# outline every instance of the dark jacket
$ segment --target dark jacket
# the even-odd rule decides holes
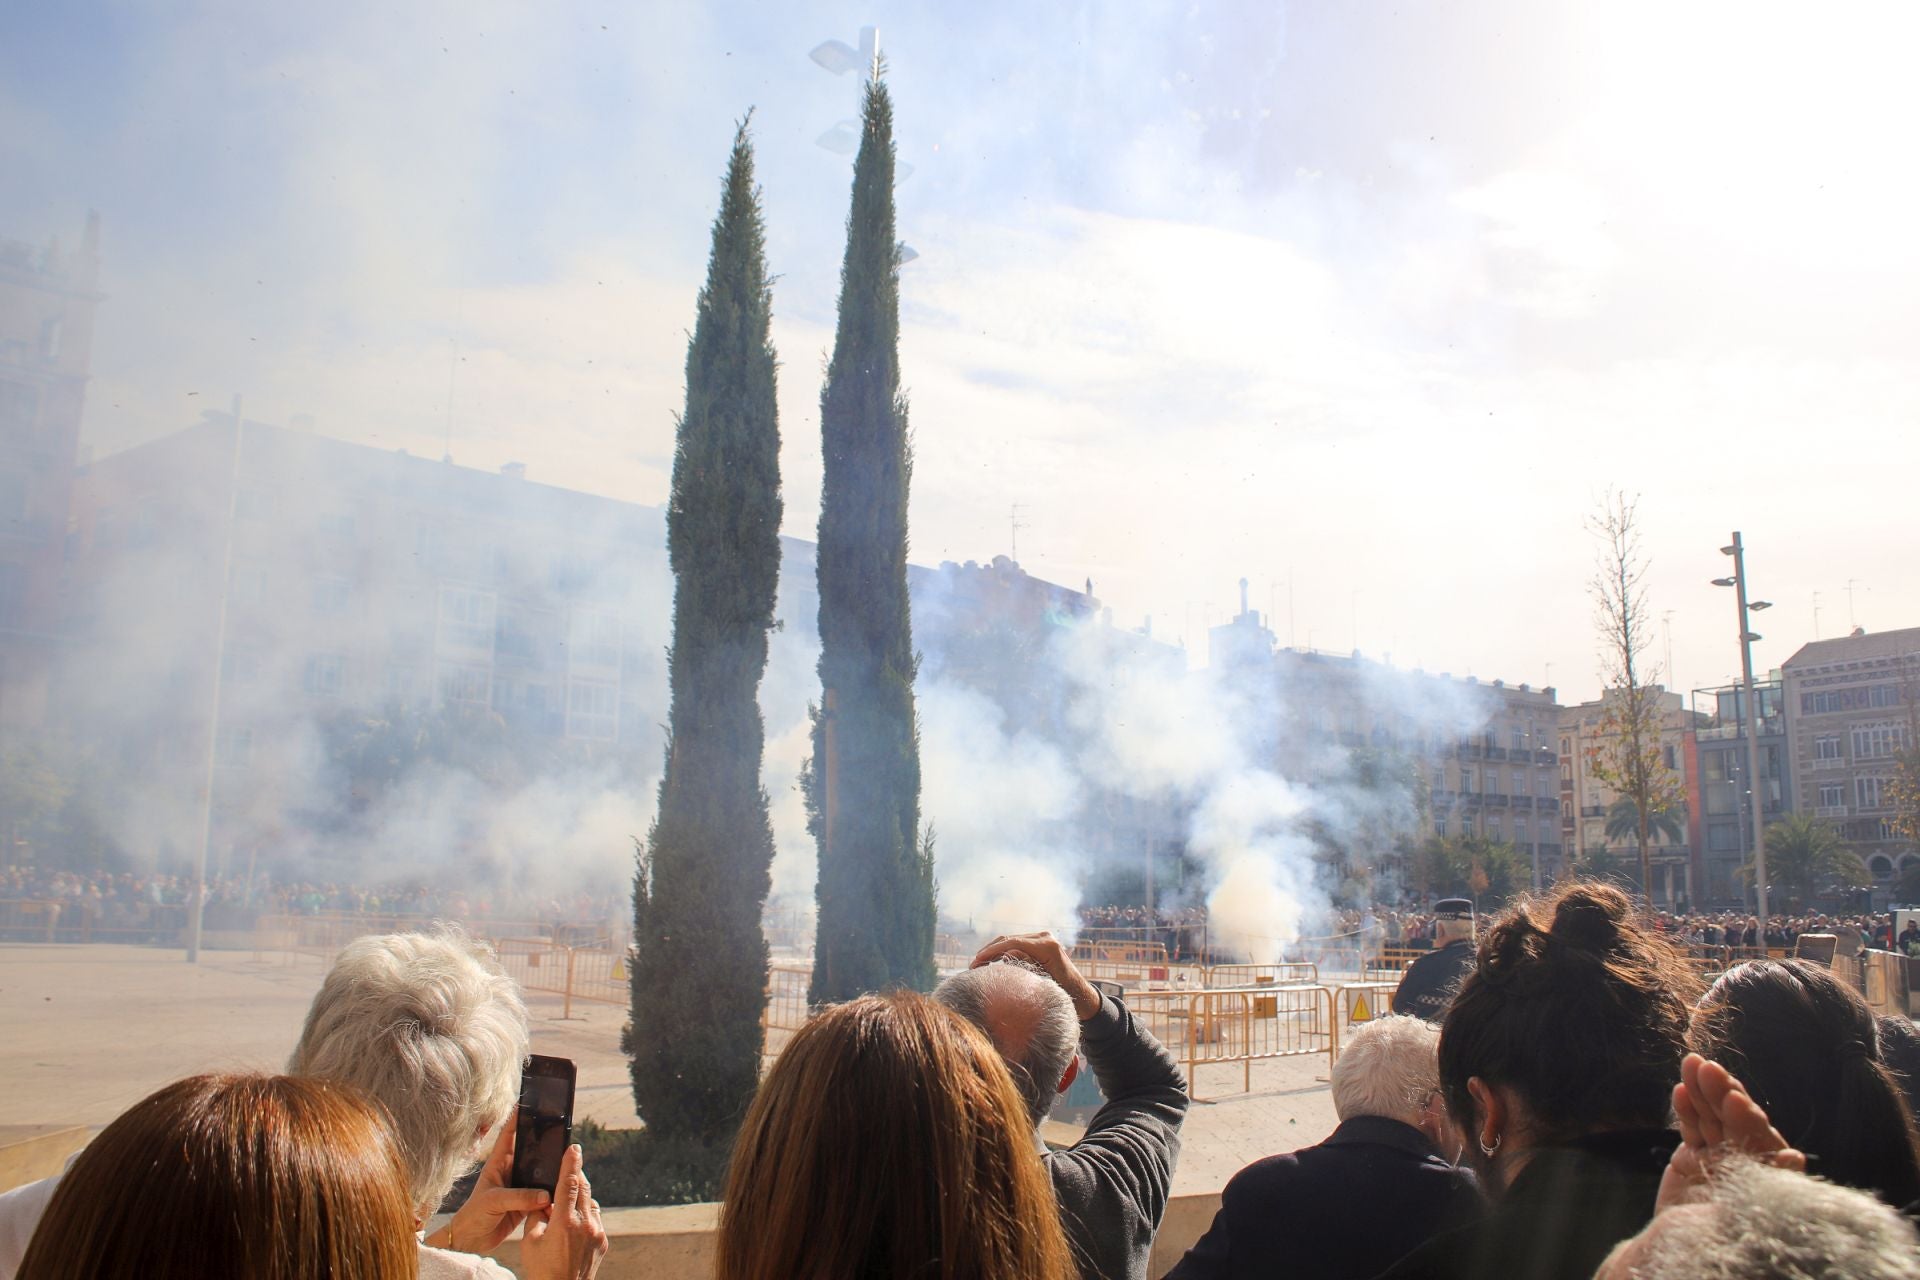
[[[1476,956],[1475,945],[1471,939],[1458,939],[1437,950],[1419,957],[1409,965],[1393,997],[1391,1007],[1394,1014],[1415,1016],[1431,1022],[1438,1022],[1444,1017],[1461,982],[1474,967]]]
[[[1044,1155],[1068,1237],[1084,1280],[1146,1280],[1152,1244],[1169,1199],[1171,1180],[1179,1148],[1179,1132],[1189,1101],[1186,1082],[1175,1060],[1129,1013],[1122,1002],[1104,996],[1100,1012],[1082,1024],[1081,1045],[1107,1103],[1094,1115],[1082,1139],[1069,1148]]]
[[[1236,1174],[1226,1187],[1211,1227],[1171,1271],[1166,1280],[1269,1280],[1280,1275],[1305,1280],[1366,1280],[1438,1233],[1475,1221],[1484,1209],[1472,1175],[1439,1159],[1418,1129],[1394,1119],[1364,1116],[1343,1121],[1322,1144],[1257,1161]]]
[[[1659,1184],[1679,1135],[1669,1130],[1636,1130],[1593,1135],[1533,1153],[1489,1214],[1477,1223],[1438,1236],[1383,1273],[1383,1280],[1588,1280],[1616,1243],[1640,1231],[1652,1218]]]

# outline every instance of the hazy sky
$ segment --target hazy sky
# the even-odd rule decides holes
[[[1642,492],[1655,611],[1668,612],[1678,685],[1719,681],[1738,667],[1720,543],[1741,527],[1767,614],[1757,661],[1775,666],[1805,639],[1844,631],[1850,610],[1869,629],[1920,624],[1913,477],[1920,466],[1920,172],[1912,162],[1920,13],[1912,4],[1494,0],[1194,3],[323,5],[13,1],[0,30],[0,236],[75,240],[88,207],[103,212],[105,284],[85,438],[101,453],[167,432],[243,392],[249,418],[313,414],[326,434],[436,456],[488,468],[517,459],[538,479],[646,502],[665,496],[684,350],[733,121],[752,107],[776,287],[789,533],[812,536],[819,481],[817,398],[833,317],[850,167],[813,140],[857,109],[858,80],[820,71],[806,51],[875,22],[891,67],[904,181],[903,357],[915,431],[914,558],[928,563],[1007,552],[1011,505],[1021,504],[1020,560],[1035,573],[1075,585],[1090,576],[1119,621],[1193,639],[1230,612],[1241,575],[1284,639],[1306,643],[1464,674],[1595,691],[1585,516],[1609,484]]]

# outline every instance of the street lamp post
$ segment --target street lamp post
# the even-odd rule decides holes
[[[1763,637],[1751,630],[1749,614],[1771,607],[1768,601],[1748,601],[1744,567],[1744,549],[1740,532],[1733,531],[1731,545],[1721,548],[1722,553],[1734,558],[1735,572],[1733,577],[1714,579],[1712,585],[1735,588],[1741,650],[1747,757],[1747,767],[1753,837],[1756,895],[1757,941],[1764,956],[1768,924],[1767,878],[1764,845],[1764,818],[1758,743],[1760,714],[1753,679],[1751,644]]]

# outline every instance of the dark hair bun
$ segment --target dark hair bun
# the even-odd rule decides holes
[[[1567,891],[1558,902],[1550,931],[1552,937],[1563,944],[1593,951],[1613,950],[1621,941],[1621,925],[1630,917],[1632,906],[1626,895],[1616,888],[1599,884],[1581,884]]]

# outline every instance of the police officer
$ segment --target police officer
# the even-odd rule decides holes
[[[1475,929],[1473,905],[1469,899],[1453,898],[1439,901],[1434,908],[1436,949],[1410,963],[1392,1000],[1392,1012],[1438,1022],[1444,1017],[1459,986],[1475,962]]]

